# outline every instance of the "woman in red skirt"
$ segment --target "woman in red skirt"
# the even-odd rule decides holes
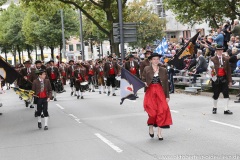
[[[161,135],[162,128],[170,128],[170,125],[172,125],[172,120],[170,110],[168,104],[169,100],[169,90],[167,70],[164,68],[159,66],[160,59],[160,55],[156,53],[154,53],[148,58],[150,61],[150,66],[146,66],[143,71],[142,78],[143,82],[145,82],[147,88],[144,99],[144,108],[146,112],[147,112],[149,117],[147,123],[149,126],[149,133],[150,137],[154,138],[154,133],[153,126],[158,128],[158,135],[157,135],[159,140],[163,140],[162,133]]]

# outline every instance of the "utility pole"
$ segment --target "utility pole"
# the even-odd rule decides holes
[[[123,23],[122,8],[122,0],[118,0],[118,7],[119,21],[120,38],[120,44],[121,58],[122,63],[124,59],[125,58],[124,49],[124,38],[123,27]]]
[[[85,60],[84,47],[83,34],[82,20],[82,14],[79,8],[79,14],[80,28],[80,32],[81,46],[82,60],[84,61]]]
[[[62,43],[63,41],[62,51],[60,51],[60,62],[62,62],[62,54],[63,54],[65,58],[66,50],[65,38],[64,29],[64,20],[63,13],[63,9],[61,9],[61,16],[62,30]]]

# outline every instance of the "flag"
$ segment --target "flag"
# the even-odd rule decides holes
[[[18,72],[12,67],[11,67],[9,63],[7,62],[0,56],[0,74],[6,81],[7,82],[11,84],[20,76]]]
[[[137,96],[136,95],[137,91],[145,86],[145,85],[140,79],[133,75],[127,70],[123,68],[121,70],[121,77],[120,86],[121,100],[120,104],[122,104],[125,99],[134,100],[136,100]]]
[[[13,89],[16,93],[17,94],[24,100],[27,101],[31,101],[34,95],[34,91],[29,90],[25,90],[17,87],[12,87]]]
[[[173,58],[168,61],[168,64],[175,66],[178,69],[183,69],[184,67],[183,60],[184,60],[183,58],[189,55],[193,55],[194,53],[194,49],[196,42],[197,39],[200,33],[200,31],[197,32],[199,33],[197,33],[178,51],[177,52],[173,57]]]
[[[167,52],[168,48],[168,44],[165,38],[163,38],[161,42],[160,41],[158,46],[154,51],[154,52],[160,54],[160,55],[168,53]]]

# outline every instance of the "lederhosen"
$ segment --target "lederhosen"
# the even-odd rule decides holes
[[[99,66],[98,71],[98,76],[97,74],[98,78],[98,85],[100,86],[102,86],[100,85],[105,86],[104,78],[104,74],[103,67],[101,66]]]
[[[63,85],[66,85],[67,74],[64,66],[63,65],[60,69],[61,74],[60,72],[62,79],[61,78]]]
[[[88,73],[88,83],[90,86],[90,84],[94,85],[94,69],[92,64],[89,68]]]
[[[106,85],[109,86],[111,85],[113,87],[117,86],[115,84],[115,80],[116,72],[115,74],[113,63],[110,63],[108,64],[110,68],[108,72],[109,76],[108,78],[107,76],[107,80]]]
[[[48,108],[47,95],[46,89],[44,85],[44,82],[39,80],[41,85],[41,92],[37,95],[38,97],[36,101],[37,101],[37,116],[41,116],[42,111],[44,116],[44,117],[48,117],[49,116],[48,112]]]
[[[49,78],[51,85],[53,91],[56,91],[55,84],[57,80],[57,76],[55,72],[54,71],[54,67],[50,67],[51,70]]]
[[[70,74],[70,87],[73,87],[75,84],[74,71],[74,66],[73,65],[68,67],[71,67],[71,70],[69,74]]]
[[[82,84],[80,83],[85,81],[85,78],[82,70],[80,69],[78,69],[74,71],[75,85],[76,91],[79,91],[79,89],[81,93],[82,92],[84,91],[81,85]]]
[[[219,67],[217,75],[217,79],[216,81],[212,81],[213,95],[213,99],[216,100],[218,99],[221,92],[223,93],[224,98],[229,98],[229,90],[227,77],[225,69],[223,68],[223,64],[222,59],[223,58],[219,59]]]

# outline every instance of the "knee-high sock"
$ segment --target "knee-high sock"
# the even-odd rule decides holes
[[[227,111],[228,109],[229,98],[224,98],[224,103],[225,107],[224,110]]]
[[[74,91],[72,86],[71,89],[72,93]]]
[[[104,93],[105,91],[105,86],[102,86],[103,90]]]
[[[81,91],[76,91],[77,96],[79,96],[79,92]]]
[[[218,100],[213,100],[214,106],[214,108],[217,108],[217,104]]]
[[[44,117],[45,121],[45,126],[48,126],[48,117]]]
[[[97,87],[99,88],[99,91],[102,91],[102,86]]]
[[[41,116],[38,116],[38,122],[41,122]]]
[[[112,93],[115,93],[115,89],[116,88],[112,87]]]
[[[54,98],[56,98],[56,91],[53,91]]]
[[[110,86],[107,86],[108,90],[109,93],[110,91]]]

